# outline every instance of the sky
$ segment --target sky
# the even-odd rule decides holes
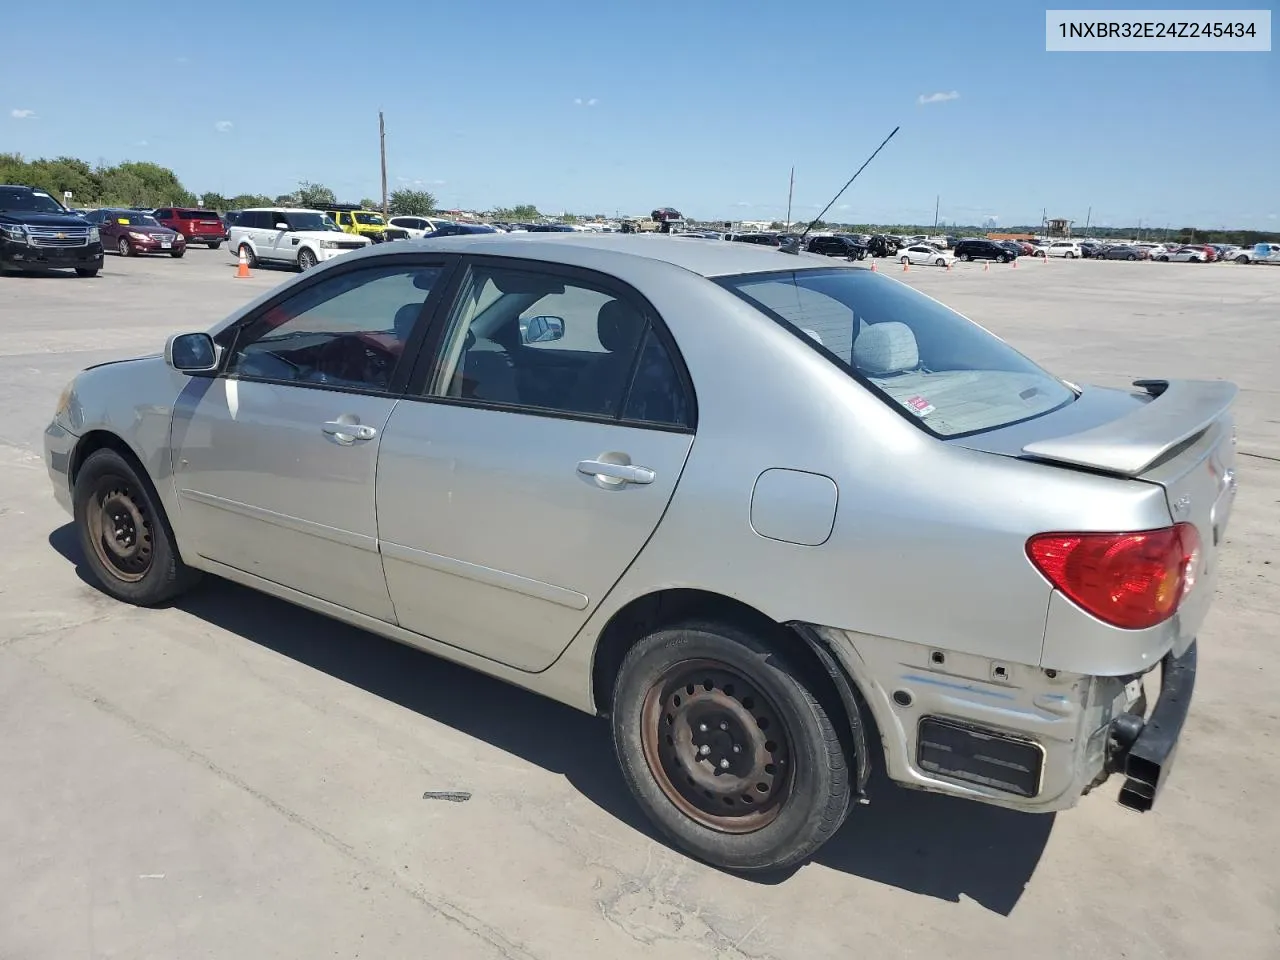
[[[402,0],[281,2],[65,0],[59,4],[11,3],[4,16],[5,54],[0,60],[0,152],[104,161],[147,160],[169,166],[193,192],[282,194],[306,180],[329,185],[343,201],[380,196],[377,112],[385,111],[389,188],[429,189],[444,208],[483,209],[529,202],[545,212],[635,214],[668,205],[701,219],[781,219],[786,213],[790,170],[795,169],[793,219],[816,215],[895,125],[901,130],[827,215],[842,222],[931,224],[936,206],[942,223],[1039,224],[1042,214],[1111,226],[1280,228],[1280,53],[1048,53],[1045,48],[1045,5],[1005,0],[976,4],[919,0],[909,3],[647,0],[643,3]],[[1159,8],[1232,5],[1165,3]]]

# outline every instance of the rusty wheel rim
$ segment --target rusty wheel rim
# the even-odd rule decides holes
[[[755,683],[725,663],[704,659],[678,663],[649,689],[641,709],[642,748],[651,773],[663,793],[683,813],[701,825],[722,833],[745,834],[761,829],[777,818],[788,796],[791,779],[792,737],[780,713]]]
[[[154,549],[152,525],[144,500],[130,483],[118,477],[105,477],[96,489],[87,516],[91,544],[98,558],[105,568],[121,581],[134,583],[143,579],[151,568]]]

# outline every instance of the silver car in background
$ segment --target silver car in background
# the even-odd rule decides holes
[[[225,577],[609,718],[622,771],[639,805],[676,845],[706,862],[741,871],[783,868],[804,861],[866,796],[872,760],[901,785],[1037,813],[1064,810],[1116,772],[1123,805],[1145,811],[1165,782],[1193,691],[1197,633],[1213,596],[1217,556],[1235,491],[1231,383],[1144,379],[1128,390],[1078,387],[1047,372],[983,328],[907,285],[855,265],[744,244],[572,233],[473,236],[382,245],[328,262],[266,293],[209,331],[172,336],[162,355],[90,367],[66,388],[44,440],[55,496],[73,515],[88,567],[108,595],[143,606],[170,602],[204,573]]]

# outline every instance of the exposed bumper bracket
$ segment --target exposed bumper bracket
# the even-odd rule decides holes
[[[838,692],[845,710],[848,728],[853,741],[855,774],[854,791],[856,803],[867,804],[866,787],[870,774],[870,759],[865,730],[853,685],[821,636],[806,623],[790,624],[817,656]]]
[[[1193,692],[1197,665],[1197,646],[1194,640],[1180,658],[1168,653],[1162,661],[1161,690],[1156,704],[1144,724],[1129,713],[1116,718],[1112,725],[1112,736],[1117,748],[1112,760],[1113,767],[1123,771],[1126,779],[1117,800],[1121,805],[1140,812],[1149,811],[1168,778],[1175,756],[1180,733],[1187,717]]]

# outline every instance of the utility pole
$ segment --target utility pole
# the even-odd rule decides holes
[[[389,214],[388,202],[386,162],[385,129],[383,113],[380,109],[378,114],[379,124],[381,175],[382,211],[384,218]]]
[[[1091,204],[1088,209],[1086,220],[1085,231],[1086,238],[1088,236],[1091,218]]]
[[[786,229],[790,231],[791,225],[791,219],[792,201],[794,182],[794,166],[791,167],[788,197],[786,220]]]
[[[940,194],[937,194],[935,201],[935,217],[933,230],[933,234],[936,235],[938,227],[938,218],[940,206]]]

